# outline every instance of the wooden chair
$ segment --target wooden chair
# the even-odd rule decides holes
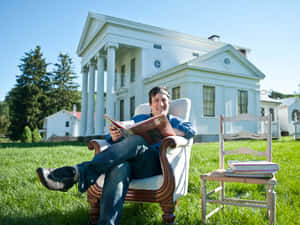
[[[174,212],[175,208],[175,204],[178,198],[187,194],[189,165],[190,153],[193,141],[193,139],[189,139],[177,136],[171,136],[163,139],[160,149],[160,158],[163,174],[160,175],[142,179],[133,179],[130,184],[125,200],[139,202],[159,202],[164,214],[162,216],[164,223],[169,224],[173,224],[175,217]],[[89,187],[87,194],[88,201],[91,205],[90,212],[90,224],[97,224],[100,210],[99,209],[99,202],[102,191],[102,188],[105,175],[101,175],[95,184]],[[189,99],[183,98],[171,102],[170,107],[170,113],[187,121],[189,117],[191,104]],[[104,140],[93,140],[88,143],[88,148],[91,150],[95,150],[95,155],[106,149],[110,145]],[[135,111],[135,115],[139,114],[150,113],[149,103],[138,106]]]
[[[200,176],[202,187],[201,185],[202,205],[202,220],[203,224],[206,224],[208,218],[213,215],[221,209],[223,209],[224,205],[230,205],[263,208],[267,208],[269,216],[269,220],[270,224],[275,224],[275,196],[276,194],[274,190],[276,184],[276,180],[274,176],[271,178],[256,178],[244,176],[242,177],[225,176],[224,161],[224,155],[230,155],[243,154],[266,157],[268,162],[272,160],[272,145],[271,118],[267,117],[259,117],[247,114],[242,114],[236,117],[224,118],[220,115],[219,154],[219,169]],[[267,186],[266,192],[266,201],[245,200],[239,199],[231,199],[225,197],[225,182],[232,182],[252,184],[262,184]],[[243,147],[230,151],[224,151],[224,140],[239,140],[241,139],[267,139],[267,147],[266,152],[256,151],[248,147]],[[241,131],[236,133],[226,134],[224,126],[226,122],[238,122],[241,121],[245,121],[249,123],[249,121],[256,121],[256,123],[264,123],[261,127],[263,128],[265,123],[267,126],[267,132],[259,133],[255,133],[247,131]],[[220,186],[207,194],[206,185],[206,181],[215,181],[220,182]],[[211,203],[220,204],[221,206],[212,211],[207,216],[206,211],[206,203]],[[212,200],[208,199],[209,196],[220,191],[220,200]],[[229,126],[229,130],[233,128]]]

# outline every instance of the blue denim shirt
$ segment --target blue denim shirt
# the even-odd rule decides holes
[[[196,135],[196,130],[195,130],[190,122],[183,121],[181,118],[168,114],[167,117],[172,127],[184,132],[185,134],[184,138],[185,137],[189,139]],[[132,120],[136,123],[146,120],[152,117],[152,114],[141,114],[133,117]],[[111,137],[110,134],[107,134],[106,136],[106,140],[111,144],[115,143],[113,142]],[[150,146],[154,149],[159,149],[161,144],[161,142],[160,142]],[[120,141],[124,138],[120,138],[119,142]]]

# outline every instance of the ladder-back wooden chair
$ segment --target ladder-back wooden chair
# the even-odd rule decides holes
[[[163,173],[164,174],[142,179],[133,179],[130,183],[129,188],[125,200],[139,202],[155,202],[159,203],[163,211],[162,217],[165,224],[172,224],[175,219],[174,211],[176,202],[178,198],[187,194],[188,182],[189,161],[191,148],[193,143],[193,139],[187,139],[183,137],[175,136],[171,136],[163,139],[160,149],[160,160]],[[89,187],[87,194],[88,201],[91,205],[90,212],[90,224],[97,224],[100,212],[99,207],[99,202],[101,195],[105,175],[101,175],[97,180],[95,184]],[[170,102],[170,114],[177,116],[187,121],[189,118],[191,104],[190,100],[186,98],[175,100]],[[105,140],[93,140],[88,143],[88,148],[91,150],[95,150],[95,155],[107,149],[109,145]],[[147,102],[138,106],[135,111],[135,115],[140,114],[145,114],[150,113],[150,108]]]
[[[241,114],[235,117],[225,117],[220,116],[219,146],[219,169],[200,176],[202,187],[201,185],[202,205],[202,221],[205,225],[208,218],[212,216],[226,205],[244,206],[248,207],[267,208],[269,217],[270,224],[275,224],[275,196],[276,194],[274,190],[276,183],[275,176],[268,178],[256,178],[244,176],[243,177],[225,176],[224,161],[224,155],[230,155],[243,154],[266,157],[267,161],[272,161],[272,146],[271,117],[260,117],[247,114]],[[240,199],[231,199],[225,197],[225,182],[232,182],[252,184],[262,184],[267,186],[266,191],[266,201],[260,201]],[[239,140],[243,139],[267,139],[267,148],[265,152],[257,151],[250,148],[248,146],[239,148],[231,151],[224,151],[224,140]],[[245,130],[228,134],[224,131],[226,123],[229,129],[234,130],[227,123],[239,122],[240,121],[247,121],[245,122],[253,121],[260,124],[260,128],[267,131],[253,133]],[[206,181],[215,181],[220,182],[220,186],[213,190],[207,193],[206,186]],[[221,206],[215,209],[207,215],[206,204],[211,203],[220,204]],[[220,191],[220,196],[219,200],[212,200],[207,197]],[[246,126],[240,126],[241,128]]]

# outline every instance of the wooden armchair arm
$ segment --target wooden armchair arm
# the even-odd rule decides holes
[[[160,148],[160,157],[162,170],[164,179],[163,178],[164,181],[160,189],[163,192],[159,193],[163,196],[164,195],[172,195],[174,191],[175,187],[175,179],[174,175],[173,170],[167,157],[167,152],[179,147],[183,147],[189,145],[191,141],[191,140],[178,136],[170,136],[163,139],[162,144]]]

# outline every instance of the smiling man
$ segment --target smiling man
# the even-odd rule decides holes
[[[159,157],[159,148],[161,143],[149,146],[141,136],[134,135],[124,139],[118,129],[111,126],[109,129],[109,133],[105,138],[111,145],[107,150],[99,153],[90,161],[84,162],[73,167],[68,166],[55,169],[39,168],[37,170],[38,177],[41,183],[47,188],[51,190],[66,191],[78,182],[78,188],[80,192],[85,192],[89,186],[95,183],[100,174],[105,174],[105,178],[100,203],[100,215],[98,225],[115,225],[119,224],[124,201],[131,179],[135,179],[144,178],[160,174],[162,174]],[[135,123],[140,122],[160,114],[165,114],[174,130],[177,135],[189,138],[193,137],[196,133],[190,122],[186,122],[177,117],[168,114],[170,102],[170,98],[168,90],[163,87],[153,87],[149,93],[149,103],[151,110],[151,114],[142,114],[132,117]]]

